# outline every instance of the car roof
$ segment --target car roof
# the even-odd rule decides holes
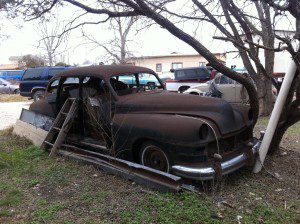
[[[74,77],[74,76],[78,77],[93,76],[100,77],[106,79],[111,77],[111,76],[123,74],[136,73],[143,73],[141,72],[156,74],[151,69],[143,67],[128,65],[99,65],[97,66],[91,66],[79,67],[64,71],[55,75],[53,79],[61,77]]]
[[[64,67],[66,66],[39,66],[37,67],[33,67],[27,68],[27,70],[36,69],[50,69],[55,68],[64,69],[68,69],[72,67],[68,66]]]
[[[207,70],[209,69],[205,66],[201,66],[197,67],[188,67],[173,69],[176,71],[184,70],[195,69],[207,69]]]

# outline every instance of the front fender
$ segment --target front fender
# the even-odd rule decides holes
[[[128,141],[132,144],[137,140],[141,138],[149,139],[164,143],[178,145],[188,147],[197,147],[203,145],[205,145],[209,142],[213,141],[217,138],[220,138],[220,135],[214,123],[205,119],[187,116],[170,114],[117,114],[114,118],[114,127],[116,131],[118,131],[117,137],[119,141],[123,142]],[[199,130],[202,124],[207,124],[210,128],[215,130],[214,131],[210,130],[209,134],[206,140],[201,140],[199,136]]]
[[[47,89],[45,87],[41,87],[37,86],[38,87],[33,87],[31,91],[31,93],[33,93],[39,90],[41,90],[45,91]]]

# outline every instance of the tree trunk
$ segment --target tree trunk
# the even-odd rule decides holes
[[[272,81],[267,78],[261,75],[257,75],[259,76],[256,78],[257,87],[259,102],[260,112],[260,116],[268,116],[272,112],[274,100],[274,96],[272,92]]]
[[[300,69],[298,66],[298,70],[296,72],[295,77],[293,82],[289,93],[290,97],[294,97],[294,93],[296,93],[296,100],[290,103],[286,101],[286,105],[282,112],[280,120],[281,121],[278,125],[273,137],[269,150],[270,154],[271,153],[278,151],[280,147],[280,143],[287,129],[291,126],[300,121],[300,117]],[[299,40],[300,40],[300,19],[296,19],[296,31],[295,38]],[[297,55],[296,60],[300,61],[300,49],[298,49]]]

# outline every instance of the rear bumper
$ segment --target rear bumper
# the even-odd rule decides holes
[[[182,166],[178,165],[172,166],[172,173],[181,177],[196,180],[208,180],[213,179],[217,176],[225,175],[233,172],[239,169],[244,166],[248,165],[253,164],[254,158],[257,153],[259,149],[260,143],[256,138],[252,143],[252,147],[250,147],[243,152],[230,159],[220,162],[215,162],[211,166],[201,167],[194,167]]]

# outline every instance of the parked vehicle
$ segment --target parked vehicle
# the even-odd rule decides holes
[[[174,72],[165,72],[160,75],[159,76],[159,77],[163,82],[166,86],[166,80],[171,80],[175,78],[174,76]]]
[[[209,92],[210,85],[214,84],[215,86],[222,94],[221,98],[231,103],[238,103],[245,102],[248,100],[248,96],[246,91],[241,84],[235,81],[220,73],[218,73],[215,77],[212,82],[207,83],[198,85],[191,88],[184,92],[186,94],[203,95],[208,92]]]
[[[244,105],[231,105],[222,99],[196,96],[169,92],[165,90],[163,83],[153,71],[147,68],[133,66],[111,65],[103,65],[77,68],[63,72],[54,76],[48,84],[44,99],[35,102],[30,106],[30,110],[47,116],[56,117],[66,100],[71,97],[79,99],[79,109],[65,144],[71,143],[86,149],[108,153],[117,157],[142,164],[149,167],[166,172],[170,172],[183,177],[198,180],[212,179],[217,175],[221,175],[233,172],[243,166],[252,164],[256,148],[251,146],[256,142],[252,135],[253,118],[251,109]],[[141,84],[140,80],[146,74],[153,79],[155,84]],[[124,75],[132,77],[136,81],[130,85],[120,81]]]
[[[24,70],[0,70],[0,78],[7,80],[20,80],[23,74],[24,74]]]
[[[11,94],[18,94],[19,92],[19,87],[18,85],[14,85],[12,84],[8,81],[1,78],[0,79],[0,93]]]
[[[206,83],[200,84],[193,87],[185,91],[184,94],[189,94],[205,96],[217,96],[230,103],[244,103],[248,102],[249,98],[249,97],[246,90],[243,86],[243,85],[235,81],[220,73],[218,73],[213,80]],[[274,101],[275,103],[277,92],[276,88],[274,85],[272,89],[274,96]],[[211,92],[214,87],[216,92],[218,91],[222,94],[214,94]]]
[[[206,67],[191,67],[189,68],[183,68],[172,70],[174,73],[174,77],[173,79],[169,79],[165,81],[167,90],[170,91],[176,92],[180,92],[181,93],[190,88],[200,83],[204,83],[211,79],[211,70]]]
[[[32,98],[36,101],[43,97],[45,92],[46,87],[50,79],[56,74],[66,70],[70,69],[70,67],[36,67],[34,68],[28,68],[23,75],[21,81],[19,85],[20,93],[20,95]]]

